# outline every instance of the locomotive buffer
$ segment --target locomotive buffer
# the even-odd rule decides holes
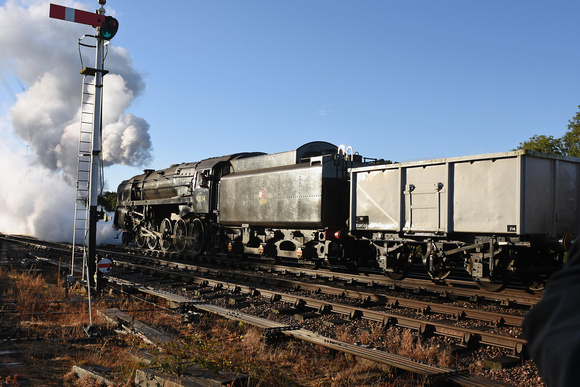
[[[107,0],[99,0],[100,8],[93,13],[53,4],[50,4],[50,17],[73,22],[90,25],[96,28],[96,43],[96,47],[95,68],[85,68],[80,72],[83,76],[83,89],[81,103],[81,125],[79,143],[79,155],[73,238],[73,246],[71,266],[71,277],[74,273],[76,250],[82,251],[83,265],[83,277],[86,276],[90,304],[90,288],[95,287],[98,292],[100,283],[97,279],[96,248],[96,233],[98,218],[97,205],[100,179],[99,172],[101,150],[100,145],[100,137],[102,129],[102,99],[103,77],[108,71],[104,70],[104,46],[106,41],[114,37],[118,28],[118,22],[115,18],[105,15],[104,6]],[[87,46],[80,42],[84,37],[79,40],[79,45]]]

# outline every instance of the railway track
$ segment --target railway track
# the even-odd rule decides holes
[[[459,340],[462,345],[471,346],[479,344],[496,346],[508,349],[516,355],[521,354],[525,347],[525,340],[517,337],[509,337],[493,332],[499,328],[507,326],[519,328],[523,320],[522,316],[430,302],[370,292],[365,292],[319,284],[220,269],[210,269],[188,264],[155,260],[157,265],[116,261],[117,267],[125,269],[129,273],[148,273],[154,277],[181,281],[184,285],[188,284],[207,289],[228,290],[233,293],[249,294],[271,300],[279,300],[295,306],[297,314],[301,309],[321,314],[332,313],[352,319],[365,319],[387,325],[393,325],[415,330],[423,335],[440,335]],[[470,327],[458,326],[451,323],[471,320]],[[422,317],[410,317],[408,311]],[[338,298],[343,302],[328,301]],[[274,290],[283,288],[287,291]]]
[[[455,299],[463,299],[472,302],[498,302],[506,306],[528,308],[536,304],[541,298],[542,292],[533,293],[524,287],[508,288],[500,292],[491,292],[480,289],[469,279],[449,279],[436,283],[426,278],[408,278],[403,281],[396,281],[376,272],[355,273],[351,271],[330,270],[323,268],[313,269],[295,265],[275,264],[268,260],[256,259],[241,260],[237,257],[230,257],[223,255],[212,255],[197,256],[158,251],[142,251],[138,249],[119,246],[112,246],[105,248],[98,248],[98,254],[109,256],[114,259],[128,257],[141,257],[144,261],[163,265],[174,264],[184,264],[198,262],[202,264],[208,263],[222,267],[239,268],[258,271],[277,273],[284,275],[293,275],[297,277],[309,277],[334,283],[359,284],[365,286],[382,288],[404,292],[430,294]],[[61,243],[39,241],[33,238],[22,236],[0,236],[0,238],[10,242],[24,243],[32,249],[38,249],[43,250],[48,248],[52,251],[70,254],[70,245]]]
[[[421,337],[442,336],[457,343],[456,348],[466,350],[481,346],[494,346],[504,349],[515,359],[524,355],[526,342],[523,338],[505,335],[505,331],[518,331],[522,321],[522,312],[514,313],[487,311],[472,307],[462,307],[435,301],[463,298],[476,305],[485,300],[494,302],[506,308],[516,306],[520,308],[532,305],[540,298],[536,295],[524,294],[521,299],[517,299],[518,291],[483,296],[481,289],[470,289],[460,282],[452,282],[439,287],[417,280],[416,284],[400,286],[373,273],[354,274],[278,266],[270,263],[258,262],[243,263],[243,267],[225,257],[206,257],[196,264],[171,261],[155,256],[140,256],[108,250],[100,250],[101,254],[115,255],[115,277],[108,280],[124,288],[137,288],[141,291],[158,294],[160,289],[188,289],[190,294],[203,295],[203,299],[220,299],[234,309],[236,304],[248,304],[248,299],[259,297],[266,302],[276,302],[286,304],[285,308],[270,307],[272,311],[277,310],[279,314],[289,313],[291,318],[297,321],[317,319],[353,321],[366,320],[386,327],[391,326],[412,330],[419,333]],[[275,328],[287,335],[296,335],[301,328],[299,321],[286,324],[274,321],[273,325],[282,324],[291,328]],[[424,373],[415,368],[416,373],[429,377],[453,375],[453,370],[438,370]],[[200,307],[200,302],[192,302],[188,297],[190,306],[200,310],[225,307],[217,305]],[[243,312],[223,309],[222,313],[238,315]],[[51,247],[63,252],[68,248],[60,245]],[[417,297],[429,297],[429,301],[421,301]],[[480,385],[472,381],[464,385]],[[398,367],[405,369],[402,360]],[[351,346],[342,343],[343,349]],[[185,303],[177,303],[184,309]],[[48,247],[36,247],[43,250]]]
[[[344,342],[318,334],[309,330],[301,328],[297,325],[290,325],[259,317],[213,304],[198,301],[169,292],[163,292],[154,288],[119,278],[110,278],[116,285],[124,288],[136,289],[144,293],[169,300],[174,306],[178,306],[182,309],[192,309],[216,314],[256,326],[265,330],[264,335],[270,337],[278,337],[283,335],[302,340],[334,350],[388,365],[407,371],[424,376],[427,383],[444,382],[465,386],[507,386],[508,384],[469,374],[467,371],[459,371],[449,368],[436,366],[395,354],[384,352],[372,347]],[[221,283],[214,286],[215,291],[223,291],[227,288]],[[232,294],[244,293],[244,289],[237,286],[232,290]],[[259,289],[247,289],[254,297],[258,295]],[[303,311],[305,306],[303,305],[295,309]],[[269,294],[275,299],[282,301],[274,294]],[[206,283],[204,289],[213,285]]]
[[[484,301],[497,302],[515,307],[529,308],[537,303],[541,298],[543,292],[530,292],[527,288],[517,285],[499,292],[492,292],[481,289],[470,278],[466,277],[462,271],[458,270],[459,276],[434,283],[428,276],[423,275],[407,278],[403,281],[392,280],[376,270],[367,270],[355,271],[343,269],[313,268],[306,267],[294,262],[275,263],[271,260],[251,257],[244,259],[222,255],[205,255],[201,256],[187,255],[157,251],[140,251],[136,249],[124,247],[118,247],[113,250],[103,249],[100,254],[107,254],[113,257],[117,256],[122,259],[124,255],[133,256],[137,255],[154,263],[158,261],[161,265],[166,262],[211,264],[218,267],[225,267],[276,273],[304,278],[310,277],[316,279],[337,283],[358,284],[365,286],[415,293],[427,293],[444,296],[450,298],[466,299],[472,301]]]

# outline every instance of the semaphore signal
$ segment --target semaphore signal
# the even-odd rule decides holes
[[[93,13],[86,11],[80,10],[50,3],[49,17],[77,23],[90,25],[96,27],[102,26],[105,21],[105,16],[97,13]]]
[[[49,17],[62,20],[83,24],[90,25],[97,28],[99,38],[106,40],[109,40],[113,38],[118,30],[119,24],[116,18],[99,13],[102,8],[95,13],[90,12],[54,4],[50,3]],[[98,3],[102,5],[106,4],[106,0],[102,0]]]
[[[117,32],[119,24],[115,18],[105,15],[104,5],[107,0],[99,0],[100,8],[93,13],[59,5],[50,4],[49,17],[53,18],[93,26],[98,30],[96,36],[91,36],[97,39],[95,64],[95,68],[84,68],[80,73],[84,75],[83,84],[83,96],[81,106],[87,105],[84,101],[86,84],[95,89],[90,95],[94,98],[94,109],[85,115],[92,118],[88,121],[82,118],[84,111],[81,112],[81,135],[79,139],[80,144],[86,144],[87,149],[79,147],[79,164],[77,180],[77,196],[75,204],[75,222],[73,234],[73,243],[71,269],[71,279],[74,274],[75,258],[77,253],[75,247],[77,236],[82,237],[78,243],[83,245],[82,251],[83,259],[83,278],[86,274],[87,287],[89,295],[89,312],[91,323],[86,331],[90,335],[95,332],[92,323],[90,290],[93,286],[98,292],[100,287],[98,278],[96,250],[96,233],[98,218],[97,206],[98,202],[99,175],[101,151],[100,146],[100,133],[102,129],[102,113],[103,77],[107,72],[104,68],[104,49],[105,41],[114,37]],[[83,124],[90,126],[88,130],[84,131]],[[77,226],[77,221],[83,224],[81,228]],[[92,81],[85,81],[86,77],[91,77]],[[84,133],[89,139],[82,138]]]

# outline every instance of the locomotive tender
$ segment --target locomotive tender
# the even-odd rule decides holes
[[[147,170],[142,174],[122,182],[118,188],[114,227],[123,231],[123,243],[133,242],[141,248],[184,251],[261,255],[277,258],[288,258],[311,264],[323,262],[354,267],[364,265],[380,269],[391,279],[404,279],[414,263],[422,263],[435,282],[445,279],[454,267],[463,266],[481,288],[497,291],[508,283],[514,271],[533,289],[540,289],[550,273],[560,267],[564,252],[580,229],[580,159],[525,151],[416,162],[389,164],[365,160],[359,155],[325,142],[311,142],[291,151],[274,154],[242,153],[175,165],[159,171]]]

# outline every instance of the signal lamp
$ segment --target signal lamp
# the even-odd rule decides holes
[[[110,16],[106,16],[105,19],[104,24],[99,29],[99,38],[107,40],[109,40],[113,38],[117,32],[119,25],[118,20]]]

